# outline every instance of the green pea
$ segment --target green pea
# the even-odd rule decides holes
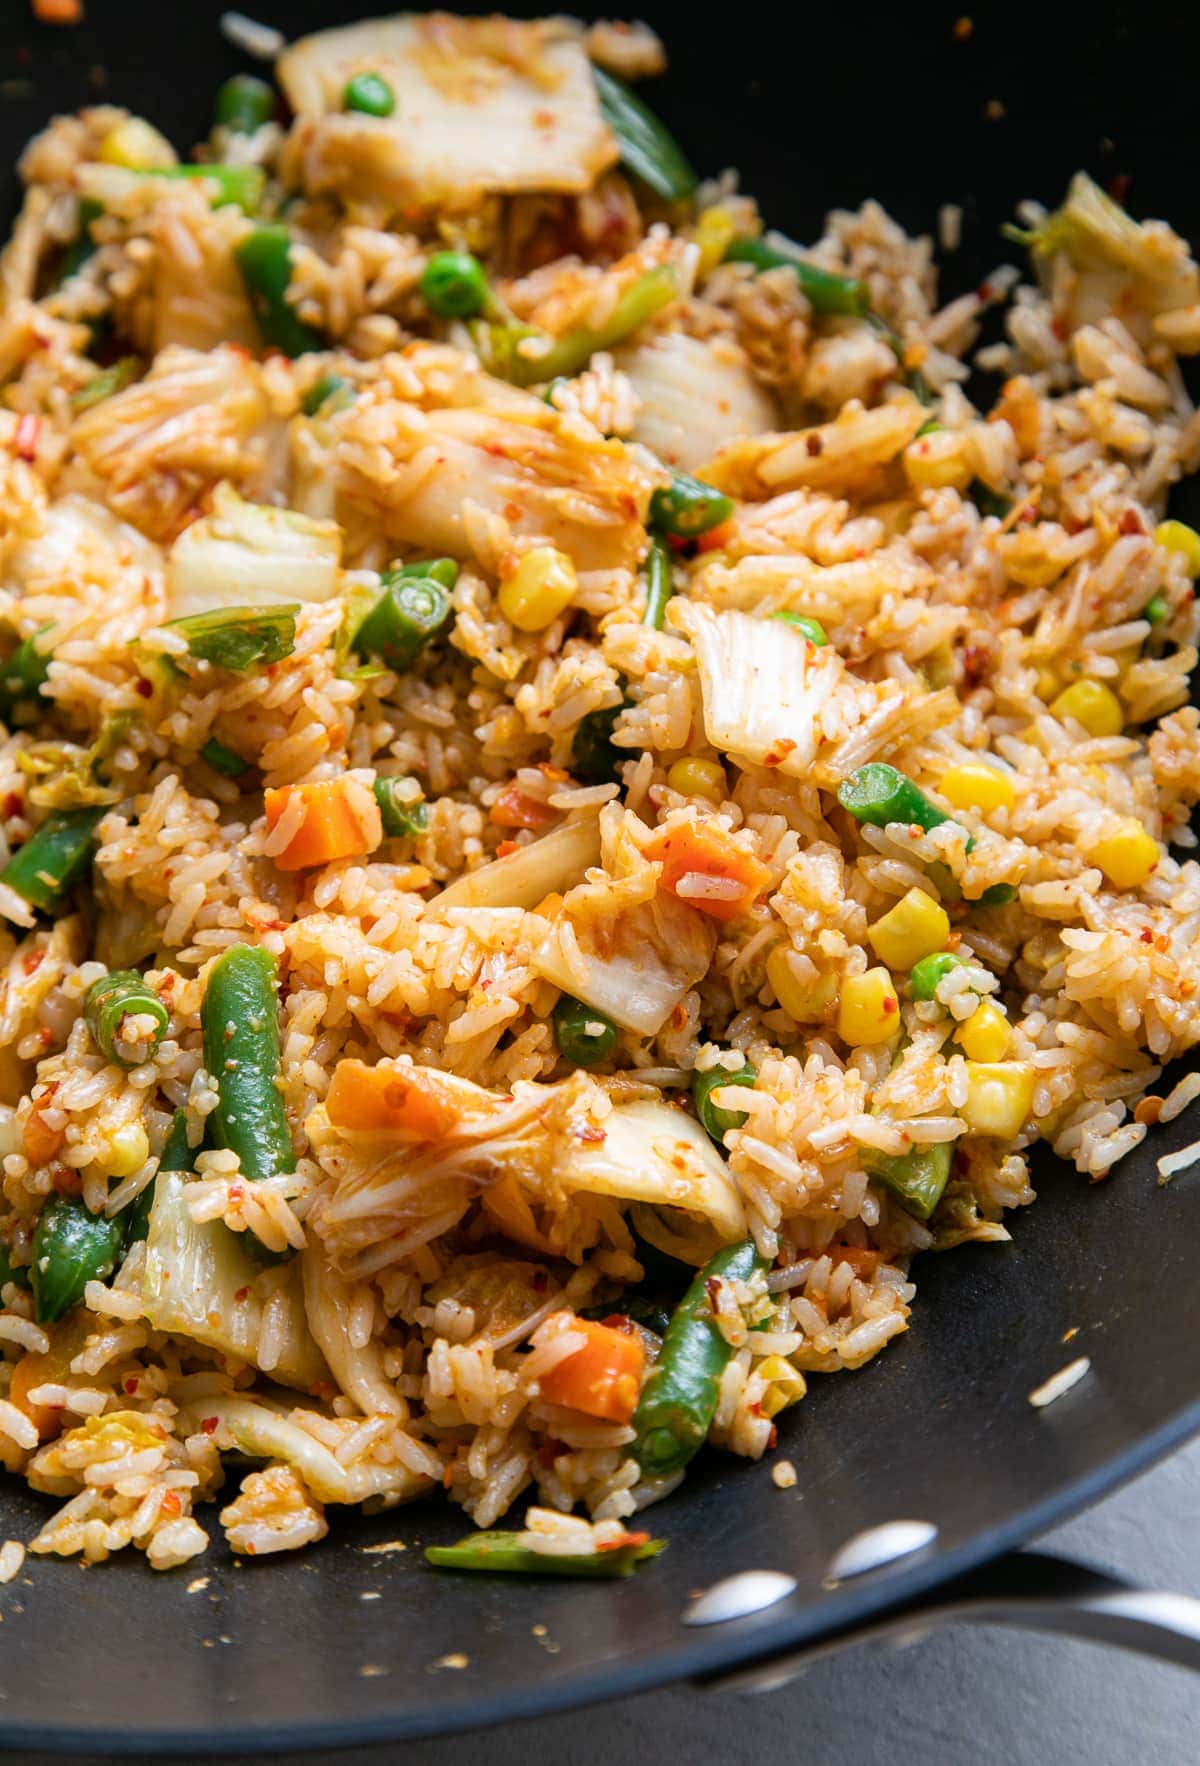
[[[1151,598],[1142,611],[1142,617],[1148,621],[1152,627],[1160,625],[1168,619],[1170,612],[1166,597],[1160,591]]]
[[[963,960],[952,953],[943,951],[934,953],[919,960],[910,971],[909,982],[911,997],[915,1000],[931,1000],[935,998],[937,989],[941,982],[952,970],[963,966]]]
[[[746,1114],[717,1106],[712,1099],[713,1092],[729,1085],[754,1087],[757,1075],[755,1069],[746,1062],[740,1070],[732,1071],[720,1065],[703,1071],[694,1071],[692,1082],[692,1095],[699,1120],[706,1131],[718,1145],[723,1145],[726,1133],[743,1125],[747,1119]]]
[[[587,1004],[569,995],[563,995],[554,1007],[553,1022],[556,1043],[563,1057],[578,1067],[590,1067],[609,1056],[617,1040],[617,1027],[610,1019]]]
[[[382,118],[390,117],[395,109],[395,96],[391,85],[379,74],[372,72],[363,72],[352,77],[346,84],[343,94],[343,106],[345,110]]]
[[[253,134],[273,116],[276,104],[275,93],[270,85],[255,76],[243,73],[233,76],[222,84],[216,95],[214,110],[214,122],[233,133],[247,135]]]
[[[433,255],[428,261],[420,279],[420,292],[432,312],[441,318],[464,319],[477,316],[484,310],[488,296],[487,280],[482,264],[473,254],[463,251],[445,251]]]

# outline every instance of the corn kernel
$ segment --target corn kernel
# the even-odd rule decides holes
[[[820,974],[806,980],[798,976],[787,945],[779,945],[771,953],[766,962],[766,975],[781,1008],[798,1023],[820,1022],[825,1016],[837,992],[837,977],[832,974]]]
[[[100,161],[130,169],[151,169],[164,170],[177,164],[176,152],[164,136],[144,119],[136,116],[127,116],[106,133],[97,151]]]
[[[718,804],[724,801],[727,789],[727,782],[724,768],[716,761],[694,756],[680,759],[671,766],[667,775],[667,782],[670,788],[686,796],[699,796]]]
[[[922,890],[914,887],[868,929],[868,937],[876,953],[890,969],[907,971],[923,957],[940,948],[949,936],[950,926],[948,916],[940,904]]]
[[[957,1029],[958,1039],[965,1053],[972,1061],[990,1063],[1002,1061],[1008,1051],[1011,1039],[1011,1028],[1003,1011],[990,1000],[981,1000],[975,1011]]]
[[[972,1132],[1007,1139],[1015,1137],[1022,1129],[1032,1105],[1035,1079],[1032,1067],[1022,1062],[986,1063],[968,1060],[966,1066],[968,1093],[961,1113]]]
[[[1062,678],[1052,665],[1045,665],[1039,668],[1036,680],[1036,690],[1038,697],[1048,704],[1060,690],[1062,686]]]
[[[1010,809],[1015,801],[1015,791],[1008,773],[986,763],[968,762],[951,767],[942,776],[938,789],[955,808],[987,810]]]
[[[1186,561],[1188,572],[1193,578],[1200,577],[1200,534],[1185,523],[1173,519],[1164,521],[1157,526],[1153,536],[1156,544],[1168,550],[1181,553]]]
[[[760,1377],[769,1382],[760,1402],[761,1413],[772,1419],[786,1408],[794,1404],[804,1397],[807,1389],[803,1375],[783,1356],[775,1355],[764,1358],[755,1370]]]
[[[537,547],[525,553],[513,569],[501,582],[498,597],[500,609],[506,619],[519,630],[530,633],[542,630],[553,622],[573,600],[579,586],[571,558],[553,547]]]
[[[1088,847],[1088,859],[1100,868],[1108,880],[1118,888],[1127,889],[1137,888],[1149,878],[1158,863],[1161,851],[1157,842],[1134,818],[1123,818],[1119,825]]]
[[[964,490],[973,477],[973,471],[965,449],[963,436],[951,430],[940,429],[919,437],[908,445],[904,452],[903,460],[906,476],[915,491],[947,487]]]
[[[717,204],[703,211],[696,221],[693,238],[699,249],[697,276],[701,280],[708,276],[721,262],[736,233],[736,227],[728,210]]]
[[[132,1122],[124,1125],[116,1130],[110,1139],[108,1156],[101,1161],[110,1176],[118,1178],[129,1177],[144,1164],[150,1155],[150,1147],[146,1131],[140,1122]]]
[[[901,1029],[899,1001],[890,976],[885,968],[875,967],[861,974],[843,979],[838,1011],[837,1027],[840,1038],[851,1047],[863,1046],[885,1042]]]
[[[1124,711],[1115,694],[1101,682],[1083,678],[1064,689],[1051,704],[1049,710],[1060,720],[1070,718],[1081,725],[1091,737],[1105,737],[1120,734],[1124,727]]]

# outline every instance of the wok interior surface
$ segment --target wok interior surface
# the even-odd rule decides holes
[[[76,1564],[36,1559],[3,1595],[0,1737],[7,1745],[223,1748],[377,1739],[496,1721],[712,1669],[845,1626],[1031,1535],[1200,1427],[1200,1183],[1189,1174],[1158,1188],[1155,1159],[1200,1133],[1194,1109],[1142,1145],[1099,1187],[1047,1160],[1035,1208],[1008,1218],[1014,1242],[924,1259],[911,1331],[855,1377],[815,1381],[808,1401],[782,1420],[781,1445],[800,1473],[794,1491],[774,1489],[769,1465],[702,1458],[682,1491],[653,1512],[670,1550],[627,1584],[446,1576],[425,1569],[419,1547],[459,1537],[463,1517],[433,1500],[368,1520],[338,1515],[330,1539],[300,1559],[236,1565],[221,1544],[188,1569],[161,1576],[129,1559],[83,1574]],[[1023,195],[1055,201],[1080,165],[1105,183],[1124,173],[1134,213],[1164,215],[1193,239],[1200,227],[1200,146],[1187,85],[1169,70],[1195,63],[1200,24],[1181,7],[973,8],[971,35],[955,34],[953,12],[743,9],[724,23],[677,4],[638,6],[666,39],[673,69],[652,97],[706,175],[735,164],[771,220],[802,240],[815,236],[826,209],[876,195],[910,232],[935,232],[940,203],[964,206],[964,245],[943,267],[943,291],[958,292],[1013,255],[996,231]],[[245,63],[218,35],[219,5],[174,7],[92,0],[81,29],[34,27],[21,0],[0,14],[0,56],[13,79],[0,116],[6,165],[51,114],[103,98],[143,112],[184,148],[205,131],[215,85]],[[768,1566],[798,1577],[798,1594],[760,1618],[704,1632],[680,1627],[690,1594],[733,1571]],[[831,1591],[821,1581],[836,1546],[860,1529],[897,1517],[933,1521],[937,1545],[919,1559]],[[291,35],[370,10],[325,0],[261,3],[251,10]],[[1028,1392],[1079,1354],[1091,1357],[1091,1375],[1047,1411],[1030,1407]],[[45,1506],[10,1482],[0,1492],[3,1537],[29,1538]],[[1177,509],[1195,520],[1200,496],[1184,488]]]

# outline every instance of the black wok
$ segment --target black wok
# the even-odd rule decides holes
[[[418,1546],[462,1533],[462,1515],[434,1502],[369,1520],[343,1515],[326,1543],[296,1560],[237,1566],[220,1545],[188,1569],[160,1577],[130,1558],[85,1574],[74,1564],[39,1561],[0,1595],[0,1741],[10,1747],[233,1751],[408,1736],[526,1716],[687,1676],[712,1678],[907,1616],[970,1600],[978,1617],[1013,1616],[1144,1644],[1192,1660],[1196,1613],[1128,1598],[1068,1567],[1007,1553],[1179,1443],[1200,1426],[1200,1184],[1189,1175],[1158,1188],[1155,1156],[1200,1134],[1195,1111],[1143,1145],[1100,1187],[1047,1160],[1036,1207],[1012,1220],[1013,1243],[921,1260],[914,1328],[859,1375],[823,1381],[780,1431],[800,1474],[795,1491],[775,1490],[768,1467],[708,1455],[653,1519],[671,1549],[628,1584],[578,1584],[444,1576],[424,1569]],[[1022,195],[1056,199],[1081,164],[1105,183],[1125,175],[1134,212],[1166,215],[1193,236],[1200,225],[1200,141],[1193,100],[1200,26],[1189,6],[975,6],[968,36],[949,7],[729,7],[724,23],[708,8],[638,4],[669,41],[673,70],[654,98],[705,173],[736,163],[771,219],[808,239],[828,207],[876,194],[911,231],[934,231],[939,203],[964,205],[964,245],[944,270],[947,291],[968,287],[1007,255],[996,229]],[[90,0],[82,29],[33,26],[24,0],[0,7],[0,135],[6,164],[49,114],[104,97],[142,111],[185,147],[204,132],[215,84],[245,63],[218,35],[217,4]],[[695,1628],[681,1623],[694,1593],[745,1569],[784,1571],[796,1589],[756,1615]],[[864,1576],[827,1586],[830,1557],[850,1536],[896,1518],[932,1523],[934,1542]],[[293,34],[370,9],[327,0],[251,0],[253,13]],[[1032,1409],[1027,1393],[1078,1354],[1091,1356],[1091,1376],[1047,1410]],[[0,1492],[0,1536],[29,1538],[46,1509],[16,1485]],[[368,1548],[397,1539],[408,1549],[375,1554]]]

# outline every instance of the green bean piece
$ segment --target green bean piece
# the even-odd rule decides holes
[[[395,109],[395,95],[389,82],[376,72],[364,71],[353,76],[347,83],[343,92],[343,109],[379,118],[386,118],[392,115]]]
[[[287,227],[280,223],[259,226],[237,245],[234,255],[256,317],[263,344],[293,358],[322,347],[321,335],[300,317],[286,298],[291,276],[291,238]]]
[[[151,1047],[157,1047],[168,1027],[169,1015],[166,1007],[141,974],[134,970],[113,971],[97,979],[88,990],[84,1004],[84,1015],[96,1045],[108,1060],[126,1067],[139,1066],[145,1055],[126,1056],[118,1047],[125,1018],[132,1015],[153,1017],[156,1025]]]
[[[390,578],[410,578],[429,579],[438,583],[449,592],[456,586],[460,567],[454,559],[447,557],[440,558],[416,560],[402,565],[393,565],[388,574]]]
[[[194,1156],[188,1140],[186,1111],[177,1108],[160,1155],[156,1174],[137,1196],[122,1212],[125,1228],[125,1242],[127,1246],[148,1237],[150,1217],[154,1202],[158,1172],[187,1172],[193,1170]]]
[[[0,714],[6,717],[21,703],[39,697],[41,688],[48,680],[51,652],[40,647],[39,640],[53,628],[47,623],[21,642],[0,667]]]
[[[200,751],[201,758],[218,773],[227,778],[236,779],[243,776],[250,768],[250,763],[234,750],[213,736],[203,746]]]
[[[1017,887],[1013,883],[1003,882],[986,887],[978,898],[967,897],[965,899],[985,908],[993,908],[1008,905],[1017,898]]]
[[[252,1181],[296,1170],[290,1130],[279,1087],[280,1043],[276,958],[261,946],[235,945],[223,953],[210,970],[201,1009],[205,1067],[216,1080],[219,1102],[209,1118],[216,1143],[237,1153],[243,1174]]]
[[[619,144],[621,163],[662,200],[668,202],[686,201],[694,194],[699,180],[679,145],[657,116],[622,81],[595,65],[593,71],[602,116]]]
[[[79,271],[98,249],[91,233],[92,224],[104,214],[103,206],[97,199],[81,196],[78,206],[78,217],[79,231],[75,240],[66,248],[60,264],[56,280],[59,286]]]
[[[619,779],[619,766],[633,755],[631,750],[618,748],[612,739],[616,721],[629,702],[623,699],[618,705],[599,709],[586,714],[576,727],[571,750],[571,769],[576,778],[585,783],[606,783]]]
[[[572,378],[583,370],[594,353],[614,347],[679,296],[674,269],[664,264],[642,274],[617,300],[607,320],[597,328],[577,327],[554,339],[520,322],[480,324],[473,329],[474,341],[489,372],[523,388],[559,378]],[[528,339],[538,339],[538,351],[524,354],[518,346]]]
[[[607,1016],[574,997],[564,994],[556,1004],[552,1016],[556,1044],[563,1057],[579,1068],[588,1068],[603,1060],[612,1052],[617,1040],[617,1027]]]
[[[773,617],[795,627],[816,647],[828,646],[829,641],[828,636],[821,622],[813,618],[787,610],[783,610],[776,613]]]
[[[383,832],[386,837],[418,836],[428,830],[428,808],[424,802],[402,800],[397,795],[398,780],[384,777],[374,780],[373,792],[380,811]]]
[[[723,1146],[725,1133],[743,1126],[747,1119],[746,1113],[719,1107],[712,1100],[711,1093],[727,1085],[754,1087],[757,1076],[756,1069],[747,1062],[740,1069],[732,1071],[720,1065],[703,1071],[694,1070],[692,1080],[692,1095],[698,1118],[706,1131],[719,1146]]]
[[[734,508],[733,500],[713,487],[685,473],[676,473],[669,487],[655,490],[650,501],[649,517],[651,526],[674,537],[694,539],[708,532],[729,518]]]
[[[347,408],[354,401],[356,394],[353,385],[341,374],[331,373],[321,377],[304,397],[302,401],[302,410],[306,416],[312,417],[320,413],[328,416]]]
[[[231,77],[218,88],[214,108],[214,122],[235,134],[251,135],[272,118],[276,107],[276,95],[270,84],[255,76],[242,73]]]
[[[722,1248],[697,1274],[671,1318],[660,1355],[644,1386],[631,1424],[635,1431],[632,1454],[647,1477],[662,1477],[683,1469],[705,1442],[716,1406],[719,1383],[733,1351],[713,1320],[709,1284],[715,1280],[746,1281],[764,1266],[752,1238],[743,1242]]]
[[[983,517],[992,516],[1003,521],[1011,512],[1013,505],[1011,499],[995,491],[981,480],[977,478],[971,481],[967,488],[967,494]]]
[[[433,577],[418,577],[398,572],[387,572],[383,576],[384,591],[353,634],[350,647],[362,654],[377,657],[396,673],[405,673],[449,619],[452,607],[446,589]]]
[[[658,540],[652,540],[645,562],[646,600],[642,623],[657,630],[663,629],[667,605],[674,593],[674,580],[672,563],[668,548]]]
[[[0,874],[0,881],[33,907],[47,913],[54,912],[74,885],[90,869],[94,833],[107,805],[52,812],[25,844],[14,853]]]
[[[52,1197],[43,1210],[34,1233],[30,1278],[38,1323],[54,1323],[81,1302],[88,1281],[107,1281],[116,1267],[124,1244],[125,1224],[120,1219],[92,1214],[80,1197]]]
[[[119,392],[137,379],[141,365],[138,357],[124,356],[107,368],[101,370],[81,388],[71,395],[71,407],[77,412],[88,409]]]
[[[580,1318],[602,1323],[626,1318],[661,1338],[665,1336],[671,1320],[671,1310],[668,1304],[635,1294],[615,1301],[594,1305],[579,1311]]]
[[[863,1170],[895,1194],[907,1212],[922,1220],[928,1220],[939,1202],[948,1182],[952,1163],[953,1143],[943,1142],[934,1145],[915,1147],[903,1155],[888,1156],[871,1149],[862,1149],[861,1156]]]
[[[1165,596],[1160,591],[1155,594],[1142,610],[1142,616],[1153,628],[1167,621],[1170,615],[1170,609]]]
[[[885,762],[869,762],[842,781],[837,794],[839,803],[858,821],[882,828],[894,823],[918,826],[927,832],[951,819],[934,805],[907,776]]]
[[[909,976],[910,995],[914,1000],[925,1001],[935,999],[938,986],[948,973],[964,965],[964,960],[951,952],[940,951],[922,958],[913,966]]]
[[[749,263],[759,272],[784,267],[793,270],[801,290],[815,312],[824,315],[866,316],[870,305],[869,290],[865,281],[824,269],[808,262],[798,255],[772,248],[759,238],[735,238],[725,252],[725,261]]]
[[[629,1534],[627,1542],[590,1554],[568,1555],[537,1552],[521,1544],[521,1534],[513,1531],[492,1530],[472,1533],[454,1546],[427,1547],[423,1556],[433,1567],[476,1572],[496,1572],[588,1578],[611,1578],[629,1576],[638,1562],[657,1556],[666,1546],[666,1540],[649,1538],[644,1534]]]
[[[13,1264],[10,1247],[0,1239],[0,1288],[11,1282],[21,1289],[30,1288],[30,1270],[28,1266]]]
[[[261,608],[234,607],[188,616],[169,622],[169,629],[180,632],[187,640],[189,654],[194,658],[240,674],[255,665],[267,665],[280,661],[292,653],[295,641],[295,617],[299,611],[299,604]]]
[[[431,255],[421,275],[419,286],[421,294],[431,311],[439,317],[450,319],[473,318],[483,312],[488,302],[488,288],[486,274],[480,261],[472,252],[449,250]]]
[[[205,179],[217,190],[212,207],[235,205],[247,216],[254,216],[260,207],[265,186],[265,173],[260,166],[213,164],[187,164],[161,168],[157,167],[132,168],[137,176],[186,180]]]

